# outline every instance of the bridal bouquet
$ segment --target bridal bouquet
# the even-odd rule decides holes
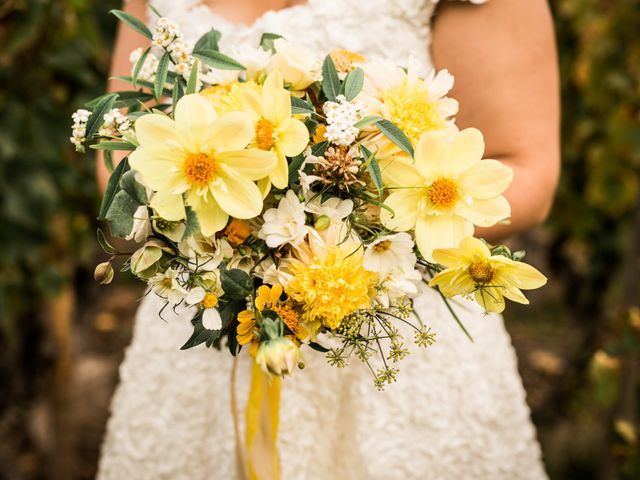
[[[412,331],[411,341],[426,347],[434,341],[434,332],[413,313],[412,300],[419,293],[423,280],[445,300],[458,295],[472,298],[488,312],[502,312],[506,299],[527,304],[521,290],[539,288],[546,278],[521,260],[524,254],[474,238],[474,227],[488,227],[509,219],[510,205],[502,194],[512,181],[512,169],[495,160],[483,159],[484,141],[479,130],[455,128],[456,101],[446,96],[454,81],[446,70],[420,78],[413,60],[403,68],[390,61],[370,59],[343,49],[324,55],[267,32],[256,49],[238,48],[224,54],[219,51],[220,34],[212,29],[193,45],[185,40],[176,24],[161,16],[152,30],[124,12],[114,11],[117,17],[150,39],[150,47],[132,53],[132,76],[118,77],[132,84],[132,90],[105,94],[74,114],[72,141],[80,151],[84,145],[103,151],[111,175],[98,217],[107,221],[112,235],[141,243],[135,253],[118,252],[98,230],[98,240],[112,258],[96,268],[96,279],[107,284],[113,277],[112,261],[118,255],[128,255],[124,267],[149,285],[151,291],[193,324],[193,333],[182,349],[203,345],[228,348],[233,356],[244,346],[267,376],[281,377],[304,365],[303,355],[324,354],[329,363],[342,368],[354,355],[369,366],[378,389],[396,380],[396,363],[408,354],[403,332]],[[112,151],[127,151],[129,156],[113,167]]]

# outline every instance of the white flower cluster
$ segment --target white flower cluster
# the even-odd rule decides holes
[[[193,50],[193,45],[180,37],[179,37],[169,45],[168,50],[175,64],[172,70],[181,75],[186,79],[188,78],[193,64],[195,60],[191,53]]]
[[[83,144],[86,139],[86,125],[89,118],[91,114],[91,112],[85,109],[80,109],[72,114],[73,125],[72,126],[72,135],[70,138],[70,142],[75,145],[75,149],[79,152],[83,152],[84,150]]]
[[[326,102],[323,107],[324,112],[327,120],[327,127],[324,136],[330,142],[336,145],[343,146],[351,145],[356,139],[359,132],[358,128],[354,126],[362,117],[364,106],[361,102],[354,103],[347,101],[344,95],[338,95],[335,102]]]
[[[117,109],[113,109],[105,114],[103,117],[104,122],[100,128],[98,134],[103,137],[115,136],[118,133],[122,135],[130,133],[132,126],[130,120]]]
[[[145,59],[144,63],[140,70],[138,77],[139,79],[151,82],[155,81],[154,80],[158,65],[158,60],[153,54],[149,54]],[[136,50],[132,51],[129,58],[130,62],[134,65],[140,58],[142,56],[143,50],[142,48],[137,48]]]
[[[157,47],[165,48],[169,47],[175,40],[181,37],[181,32],[177,23],[171,21],[165,17],[161,17],[156,24],[152,37],[153,44],[159,46]]]

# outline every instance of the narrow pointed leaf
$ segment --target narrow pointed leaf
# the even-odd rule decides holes
[[[140,33],[146,37],[152,40],[152,34],[148,27],[142,21],[131,15],[123,11],[119,10],[111,10],[110,13],[117,17],[120,20],[136,31]]]

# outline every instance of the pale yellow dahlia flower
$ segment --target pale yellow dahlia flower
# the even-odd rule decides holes
[[[267,66],[267,72],[279,71],[287,84],[289,84],[291,89],[295,91],[300,91],[305,89],[313,83],[321,79],[321,59],[315,55],[312,51],[301,45],[290,42],[282,38],[279,38],[274,41],[274,47],[276,52],[271,58]]]
[[[155,191],[150,203],[151,207],[163,218],[170,221],[177,221],[185,218],[185,203],[193,209],[198,218],[203,235],[209,236],[224,228],[230,215],[236,218],[247,219],[259,215],[262,209],[262,195],[254,181],[269,175],[277,164],[277,157],[271,152],[246,147],[252,141],[254,133],[250,114],[235,112],[219,117],[209,102],[199,94],[182,96],[175,107],[174,120],[165,115],[157,113],[145,115],[137,120],[135,126],[137,138],[140,145],[130,156],[131,167],[139,172],[144,184]]]
[[[276,152],[278,162],[276,167],[269,176],[271,183],[280,189],[286,188],[288,184],[288,165],[286,157],[291,157],[300,154],[306,147],[309,141],[309,133],[303,122],[292,117],[290,92],[283,87],[283,80],[281,74],[277,71],[273,71],[267,77],[260,91],[253,89],[248,89],[244,91],[246,110],[254,116],[254,145],[261,150]]]
[[[406,71],[388,61],[380,60],[371,61],[361,66],[365,73],[364,88],[356,99],[364,103],[367,115],[375,115],[389,120],[399,127],[409,139],[414,147],[425,132],[455,129],[453,117],[458,111],[458,101],[445,96],[453,86],[453,78],[446,69],[436,73],[434,69],[427,78],[423,79],[418,76],[419,65],[411,57]],[[372,151],[376,147],[378,158],[385,158],[401,153],[400,149],[372,125],[363,129],[364,141]]]
[[[438,286],[441,292],[446,296],[465,295],[473,293],[475,301],[483,307],[486,311],[500,313],[505,309],[505,298],[524,304],[530,303],[522,293],[520,289],[535,289],[544,285],[547,281],[546,277],[533,267],[525,263],[512,260],[502,255],[492,255],[486,244],[482,241],[473,237],[466,237],[460,244],[459,248],[438,249],[433,252],[433,256],[436,261],[447,268],[431,279],[429,286]]]
[[[463,238],[474,234],[474,226],[489,227],[510,216],[510,206],[507,200],[501,195],[513,180],[513,170],[496,160],[482,160],[484,149],[483,137],[477,129],[470,128],[459,132],[433,132],[424,134],[416,145],[414,162],[404,157],[397,157],[381,162],[384,185],[393,191],[384,202],[394,213],[384,209],[380,212],[381,222],[389,229],[399,231],[415,230],[415,239],[420,252],[427,260],[431,260],[433,249],[456,247]]]

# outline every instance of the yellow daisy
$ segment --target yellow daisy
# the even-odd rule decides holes
[[[199,94],[183,96],[175,106],[174,119],[159,113],[145,115],[136,121],[135,130],[140,146],[130,156],[131,167],[140,173],[144,183],[155,192],[150,203],[162,218],[171,221],[177,221],[185,218],[185,203],[196,212],[203,235],[209,236],[225,227],[229,216],[246,219],[258,216],[262,209],[262,195],[254,182],[271,174],[277,163],[277,157],[271,152],[247,147],[252,140],[253,135],[251,118],[247,113],[235,112],[219,117],[209,102]]]
[[[505,309],[505,298],[524,304],[530,303],[522,293],[521,289],[537,289],[546,283],[546,277],[533,267],[525,263],[512,260],[502,255],[492,255],[486,244],[482,241],[473,237],[465,237],[458,248],[437,249],[433,253],[434,260],[447,268],[432,278],[429,285],[433,287],[438,286],[443,295],[449,297],[457,295],[465,295],[473,293],[475,301],[483,307],[486,311],[500,313]]]
[[[511,212],[509,202],[501,195],[512,181],[513,170],[496,160],[482,160],[484,145],[482,134],[476,129],[470,128],[456,133],[432,132],[424,134],[416,145],[414,162],[399,156],[381,162],[383,182],[392,192],[384,202],[394,213],[384,209],[380,213],[381,222],[389,229],[399,231],[415,230],[415,239],[420,252],[427,260],[431,260],[433,249],[456,247],[464,237],[473,235],[474,226],[489,227],[509,217]]]

